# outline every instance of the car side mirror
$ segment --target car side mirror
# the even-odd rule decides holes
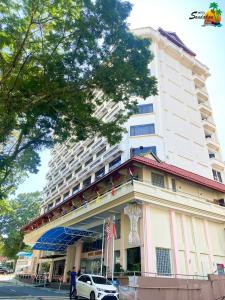
[[[87,284],[91,285],[91,281],[87,281]]]

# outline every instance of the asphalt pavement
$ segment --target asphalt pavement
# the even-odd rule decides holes
[[[25,285],[21,283],[14,279],[12,275],[10,276],[0,276],[0,299],[6,299],[15,300],[20,299],[27,300],[31,299],[38,300],[47,300],[45,299],[51,300],[49,299],[60,300],[69,299],[68,292],[69,291],[62,291],[52,290],[47,288],[33,287],[29,285]]]

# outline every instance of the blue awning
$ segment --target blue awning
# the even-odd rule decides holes
[[[32,249],[35,250],[56,251],[65,251],[68,246],[73,244],[78,240],[85,237],[94,237],[99,234],[97,233],[92,231],[76,229],[77,228],[65,227],[58,227],[51,229],[43,234],[37,241],[35,245],[34,245]]]

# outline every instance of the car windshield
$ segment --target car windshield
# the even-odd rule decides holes
[[[110,281],[103,277],[101,277],[93,276],[92,279],[95,284],[101,284],[108,285],[112,285]]]

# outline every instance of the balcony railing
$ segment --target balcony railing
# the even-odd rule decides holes
[[[167,186],[163,187],[156,186],[147,181],[141,181],[137,179],[139,178],[133,179],[128,176],[123,178],[115,187],[117,197],[136,191],[143,193],[147,195],[153,195],[156,197],[177,203],[182,202],[180,203],[185,203],[187,197],[189,202],[192,201],[198,205],[203,205],[203,209],[211,211],[215,207],[220,207],[220,209],[225,209],[221,206],[219,204],[215,204],[212,199],[205,196],[196,196],[193,192],[193,194],[181,191],[176,191],[171,188]],[[70,195],[69,199],[62,202],[57,206],[46,213],[51,214],[50,219],[45,215],[38,217],[43,219],[46,222],[41,221],[38,226],[33,228],[36,229],[56,219],[63,217],[74,210],[86,208],[88,204],[95,202],[98,197],[96,193],[93,189],[93,183],[91,186],[81,190],[74,194]],[[115,201],[111,196],[112,191],[112,187],[108,185],[105,190],[100,193],[101,201]],[[81,200],[80,195],[83,195],[89,189],[88,198],[84,198],[85,201]],[[59,209],[61,213],[54,215]],[[34,219],[34,226],[36,221]],[[218,213],[222,213],[219,210]],[[30,231],[31,229],[26,229]]]

